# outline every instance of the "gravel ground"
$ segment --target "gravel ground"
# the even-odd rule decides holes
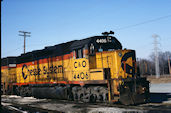
[[[146,105],[141,105],[138,107],[131,108],[129,107],[119,107],[111,106],[113,107],[105,106],[101,106],[94,104],[94,105],[79,103],[81,104],[70,102],[60,101],[56,100],[42,99],[38,99],[31,97],[22,97],[14,95],[6,96],[7,95],[2,95],[2,100],[1,104],[3,104],[3,106],[8,106],[12,105],[10,103],[21,105],[21,106],[24,105],[36,108],[39,108],[47,110],[64,112],[69,113],[81,113],[79,112],[88,113],[147,113],[145,112],[149,113],[150,112],[145,109],[140,109],[140,106],[149,106],[153,109],[151,110],[155,112],[153,113],[158,113],[163,112],[158,112],[154,109],[154,111],[153,108],[162,109],[165,110],[165,108],[169,110],[170,113],[171,111],[171,83],[164,83],[160,84],[152,84],[150,85],[151,99],[151,103],[145,104]],[[27,111],[27,109],[23,109],[26,111]],[[29,113],[31,112],[27,112],[25,113]],[[39,113],[41,113],[40,111]],[[166,111],[165,113],[167,113]]]
[[[96,104],[83,103],[79,103],[81,104],[71,102],[59,101],[56,100],[54,101],[47,99],[38,99],[31,97],[23,97],[12,95],[10,96],[2,95],[2,100],[1,104],[4,106],[10,106],[15,107],[15,105],[19,105],[21,106],[22,110],[24,110],[25,113],[31,113],[22,107],[23,106],[27,106],[35,108],[40,108],[45,110],[62,112],[69,113],[136,113],[144,113],[147,111],[145,110],[136,109],[128,108],[110,107],[104,106],[100,106]],[[21,110],[20,108],[19,110]],[[41,113],[40,111],[39,113]]]

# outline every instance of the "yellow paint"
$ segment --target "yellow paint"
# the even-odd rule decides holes
[[[113,94],[119,94],[118,87],[122,82],[122,81],[118,79],[122,78],[123,79],[129,77],[127,76],[132,77],[132,75],[125,73],[123,68],[120,66],[122,65],[121,60],[123,56],[127,53],[133,51],[131,50],[118,50],[110,51],[98,52],[94,55],[89,56],[87,50],[83,50],[86,52],[85,58],[78,58],[78,59],[71,57],[68,59],[64,60],[60,60],[60,62],[57,58],[56,61],[50,61],[47,63],[38,63],[38,65],[34,65],[34,61],[32,61],[32,65],[25,65],[23,62],[22,67],[1,69],[1,83],[5,83],[4,82],[8,85],[8,83],[27,83],[44,82],[48,82],[69,81],[83,81],[106,80],[107,82],[107,77],[105,77],[105,68],[109,68],[110,69],[111,81],[111,89],[112,91],[110,96],[110,91],[108,88],[109,96],[109,101],[110,101]],[[133,66],[133,61],[131,57],[129,57],[126,61],[125,63],[131,66]]]
[[[130,50],[116,50],[114,51],[102,52],[96,53],[96,60],[97,68],[100,69],[106,68],[110,68],[111,75],[111,79],[116,79],[112,81],[114,82],[113,83],[112,86],[113,94],[119,94],[118,90],[117,89],[118,86],[120,82],[121,84],[121,80],[119,81],[120,80],[115,80],[121,77],[123,78],[132,77],[132,75],[130,75],[124,72],[124,71],[121,66],[121,60],[125,53],[132,51]],[[131,62],[133,62],[131,56],[130,59],[129,57],[125,63],[130,65],[131,67],[133,63]],[[119,56],[119,54],[122,54],[122,56]],[[99,79],[97,78],[96,78],[97,80]]]
[[[12,83],[16,82],[16,68],[7,68],[5,69],[1,69],[1,82],[5,82]]]
[[[104,73],[103,69],[91,69],[90,72],[90,80],[104,80]]]
[[[8,80],[8,68],[4,69],[1,68],[1,83],[7,82]]]
[[[1,85],[3,85],[2,89],[3,87],[3,91],[6,90],[7,91],[8,90],[8,86],[13,84],[10,83],[16,83],[16,68],[9,68],[11,67],[3,69],[1,67]]]
[[[24,63],[22,67],[17,67],[17,83],[21,83],[36,82],[54,82],[64,80],[64,76],[65,78],[63,71],[64,73],[64,69],[62,65],[63,62],[61,61],[54,61],[56,62],[44,63],[37,65],[25,65],[24,67]]]
[[[71,58],[66,60],[61,61],[57,61],[49,63],[45,63],[37,65],[31,65],[24,66],[24,63],[22,67],[18,67],[17,70],[17,82],[20,83],[37,82],[49,82],[66,81],[81,81],[90,80],[89,73],[89,65],[88,60],[89,59],[85,58],[78,59]],[[38,72],[38,70],[40,70],[39,75],[37,74]],[[24,77],[23,75],[24,72]],[[37,73],[34,73],[35,72]]]
[[[1,75],[2,82],[25,83],[44,82],[48,82],[69,81],[81,81],[102,80],[108,80],[106,79],[105,78],[105,73],[104,69],[106,68],[110,68],[110,73],[112,82],[111,87],[112,85],[112,94],[119,94],[118,87],[121,82],[122,84],[122,81],[118,79],[120,78],[124,78],[131,77],[133,76],[126,73],[125,73],[121,66],[121,60],[124,55],[128,52],[133,51],[131,50],[113,50],[115,51],[111,51],[97,52],[95,55],[89,56],[86,53],[85,58],[80,58],[78,59],[71,57],[68,59],[64,60],[60,60],[60,62],[57,58],[56,61],[52,62],[53,61],[49,61],[49,63],[42,63],[38,65],[34,65],[34,60],[32,63],[33,65],[26,65],[24,64],[20,67],[8,69],[1,69],[1,71],[2,77]],[[130,65],[131,67],[133,64],[133,62],[131,57],[127,59],[125,63]]]
[[[72,72],[73,70],[72,79],[71,76],[68,76],[69,80],[77,81],[81,81],[90,80],[89,69],[89,63],[87,58],[81,58],[77,59],[73,59],[72,66]]]

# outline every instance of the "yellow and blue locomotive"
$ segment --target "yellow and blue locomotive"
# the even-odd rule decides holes
[[[120,102],[127,105],[131,104],[135,104],[144,103],[148,100],[149,96],[149,82],[144,78],[137,76],[135,51],[133,50],[123,49],[121,44],[115,37],[111,36],[112,32],[104,32],[102,36],[95,36],[80,40],[76,40],[52,46],[46,47],[42,50],[38,50],[26,53],[16,57],[16,66],[12,68],[16,70],[13,73],[13,74],[15,80],[12,81],[12,92],[22,96],[33,96],[39,98],[47,98],[66,99],[75,101],[94,102]],[[1,73],[3,76],[11,76],[9,72],[5,75],[4,66],[1,66]],[[4,83],[8,81],[4,81]]]

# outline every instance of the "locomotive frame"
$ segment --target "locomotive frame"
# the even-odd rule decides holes
[[[3,86],[3,90],[0,91],[5,94],[15,94],[23,96],[33,96],[37,98],[46,98],[65,99],[77,101],[92,102],[120,102],[125,105],[145,103],[149,100],[149,82],[144,78],[137,76],[135,51],[133,50],[122,49],[121,43],[114,37],[109,35],[104,34],[101,36],[95,36],[80,40],[76,40],[65,43],[59,44],[54,46],[46,47],[42,50],[38,50],[19,55],[18,57],[8,57],[1,60],[4,64],[1,64],[1,73],[2,77],[1,86]],[[7,62],[12,59],[13,62]],[[10,67],[12,63],[14,67]]]

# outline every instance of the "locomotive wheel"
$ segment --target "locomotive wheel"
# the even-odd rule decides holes
[[[74,101],[78,101],[78,97],[77,93],[75,94],[74,95]]]
[[[87,103],[90,102],[90,94],[88,94],[83,97],[83,102]]]
[[[19,87],[17,87],[15,88],[16,94],[18,97],[19,95]]]
[[[107,89],[106,87],[95,86],[87,87],[80,87],[76,86],[72,88],[72,94],[74,95],[68,95],[68,100],[72,100],[69,98],[73,98],[74,101],[81,101],[86,103],[90,102],[94,103],[98,101],[99,103],[99,101],[102,102],[106,102],[108,100],[108,96]]]
[[[26,87],[26,91],[27,91],[26,95],[29,97],[30,96],[32,96],[31,89],[30,87]]]
[[[22,87],[20,89],[20,95],[21,97],[25,97],[26,95],[25,89],[26,88]]]
[[[97,96],[92,94],[90,97],[90,102],[91,102],[95,103],[97,98]]]
[[[69,101],[73,101],[74,99],[73,93],[69,93],[68,95],[68,99]]]
[[[84,102],[83,101],[83,96],[85,95],[81,94],[80,95],[80,101]]]

